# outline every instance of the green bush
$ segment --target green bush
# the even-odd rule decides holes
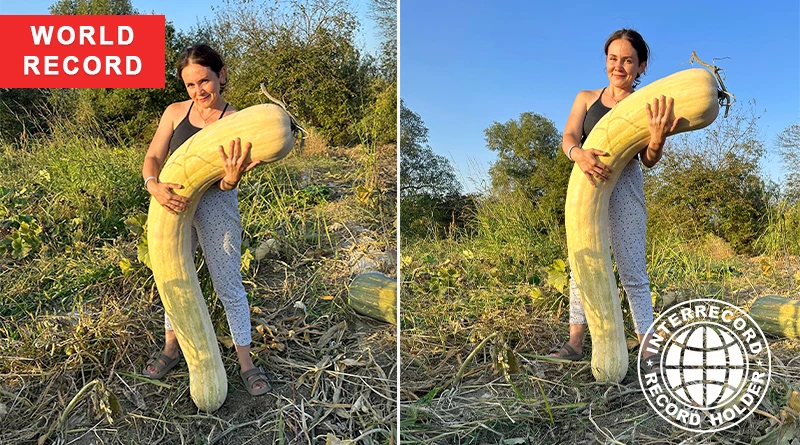
[[[759,164],[766,151],[756,129],[757,117],[750,110],[736,109],[726,118],[718,118],[711,126],[697,132],[685,133],[669,139],[662,159],[653,170],[647,172],[646,187],[646,200],[648,205],[650,234],[677,229],[685,239],[697,239],[707,234],[713,234],[729,242],[736,251],[742,253],[755,253],[755,242],[763,234],[767,224],[766,216],[774,193],[760,175]]]

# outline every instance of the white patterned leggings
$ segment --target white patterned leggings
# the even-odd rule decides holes
[[[609,228],[612,250],[622,284],[628,298],[636,332],[645,335],[653,321],[653,309],[650,291],[650,285],[646,265],[646,249],[645,245],[647,216],[643,188],[643,174],[639,161],[631,161],[623,170],[610,196],[609,209]],[[577,284],[570,273],[570,324],[583,324],[587,323]]]
[[[251,344],[251,332],[250,311],[240,272],[241,256],[242,230],[238,206],[238,190],[222,191],[214,185],[201,196],[195,213],[192,225],[192,251],[195,252],[199,241],[212,281],[214,289],[224,307],[233,340],[236,345],[245,346]],[[165,314],[165,329],[173,330],[169,317]]]

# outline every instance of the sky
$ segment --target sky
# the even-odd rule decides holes
[[[763,114],[758,126],[768,150],[775,146],[777,135],[792,124],[800,123],[800,2],[796,0],[741,1],[678,0],[667,2],[627,2],[616,8],[610,2],[582,1],[506,1],[400,0],[400,94],[408,108],[420,115],[429,131],[429,144],[436,153],[446,156],[456,168],[467,191],[481,191],[488,185],[488,169],[497,156],[485,146],[484,130],[495,122],[506,122],[528,111],[548,117],[561,133],[576,95],[580,90],[601,88],[608,85],[603,48],[606,39],[614,30],[625,27],[639,30],[650,47],[651,57],[640,87],[680,70],[692,67],[688,62],[693,50],[707,63],[713,58],[729,57],[716,63],[725,70],[725,85],[736,97],[739,106],[755,100],[755,110]],[[772,179],[778,181],[784,176],[778,156],[770,156],[761,166]]]
[[[201,22],[206,18],[211,19],[216,15],[211,7],[220,7],[225,4],[224,0],[130,0],[135,10],[143,13],[165,15],[167,21],[171,21],[176,28],[185,31]],[[369,0],[350,0],[350,5],[361,25],[358,30],[355,43],[361,49],[375,55],[379,47],[380,38],[373,22],[368,13]],[[49,7],[58,0],[0,0],[0,14],[49,14]]]

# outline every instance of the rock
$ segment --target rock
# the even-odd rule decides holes
[[[260,261],[267,257],[277,256],[279,249],[279,243],[276,239],[270,238],[260,243],[258,247],[255,250],[254,255],[256,260]]]

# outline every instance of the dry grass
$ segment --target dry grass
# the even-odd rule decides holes
[[[199,413],[189,397],[186,365],[180,365],[160,383],[137,376],[145,358],[161,343],[150,335],[160,330],[158,301],[144,301],[132,293],[122,300],[115,298],[97,302],[80,314],[38,317],[25,323],[17,321],[13,326],[19,333],[19,339],[3,349],[15,355],[2,357],[3,402],[5,406],[3,443],[31,443],[48,434],[57,443],[206,443],[315,443],[314,438],[331,433],[340,438],[352,438],[367,430],[377,428],[385,432],[374,436],[375,443],[386,443],[394,423],[395,377],[393,329],[351,314],[339,295],[329,303],[310,295],[306,297],[306,311],[295,307],[301,280],[287,271],[287,280],[276,290],[274,284],[260,283],[258,299],[265,305],[253,307],[255,363],[266,368],[275,391],[257,399],[247,395],[240,381],[233,349],[223,350],[230,391],[225,405],[213,414]],[[103,399],[118,399],[120,410],[105,411]],[[83,387],[100,381],[70,406],[70,402]],[[23,345],[36,345],[35,352],[26,354]],[[3,330],[8,332],[11,322],[2,320]],[[279,294],[291,290],[289,300]],[[309,313],[327,312],[312,319]]]
[[[308,134],[304,141],[304,145],[302,149],[304,155],[307,156],[321,155],[327,154],[329,148],[326,139],[316,130],[312,128],[308,130]]]
[[[568,299],[547,285],[509,285],[496,281],[477,281],[479,274],[458,261],[458,252],[466,246],[444,247],[453,251],[444,262],[440,245],[426,245],[424,249],[404,251],[403,269],[401,358],[401,440],[405,443],[436,444],[542,444],[559,443],[688,444],[693,443],[746,444],[769,432],[792,431],[797,414],[785,407],[792,391],[800,388],[800,339],[770,339],[773,367],[771,386],[757,411],[739,425],[719,433],[695,434],[672,426],[657,415],[645,400],[637,377],[636,344],[630,344],[628,376],[618,385],[596,383],[590,369],[591,340],[588,336],[584,348],[586,361],[573,363],[548,358],[548,350],[568,338]],[[731,268],[715,275],[677,283],[656,301],[656,314],[681,300],[704,297],[718,298],[746,308],[757,296],[769,293],[796,295],[798,290],[795,275],[800,268],[800,258],[740,258],[727,255],[725,246],[708,239],[706,248]],[[439,268],[452,267],[459,272],[457,280],[441,297],[422,294],[419,289],[434,278],[419,271],[432,269],[414,258],[423,251],[439,257]],[[627,326],[628,338],[636,338]]]
[[[0,279],[20,278],[3,288],[13,291],[20,310],[0,314],[0,444],[56,443],[61,444],[188,444],[306,444],[358,439],[361,444],[390,444],[396,442],[396,328],[356,315],[346,303],[351,257],[361,252],[358,246],[340,250],[339,245],[353,245],[357,234],[366,234],[385,250],[395,247],[393,195],[382,194],[375,202],[359,203],[354,189],[360,181],[358,160],[351,157],[331,158],[326,154],[303,153],[292,161],[300,174],[285,173],[287,194],[276,202],[262,201],[265,188],[256,178],[244,183],[241,198],[249,200],[242,212],[247,238],[261,239],[280,230],[281,250],[261,261],[254,260],[243,275],[251,306],[254,362],[266,370],[274,391],[256,399],[246,392],[238,376],[238,365],[221,304],[208,292],[209,308],[221,346],[229,387],[226,403],[215,413],[200,413],[189,396],[189,378],[185,363],[181,363],[160,382],[138,376],[147,357],[163,345],[163,310],[148,269],[136,261],[136,239],[116,240],[114,247],[72,246],[62,254],[74,269],[89,268],[90,263],[112,264],[87,283],[59,283],[67,277],[46,257],[52,249],[25,261],[0,260]],[[299,208],[296,191],[321,184],[331,189],[331,196],[309,208]],[[35,270],[47,270],[48,289],[65,289],[56,296],[40,295]],[[268,204],[280,206],[278,222],[258,220]],[[125,257],[135,266],[126,274],[112,266]],[[380,175],[380,183],[393,184],[395,179]],[[34,304],[22,298],[41,298],[42,304]],[[80,290],[74,296],[68,294],[71,285]]]

